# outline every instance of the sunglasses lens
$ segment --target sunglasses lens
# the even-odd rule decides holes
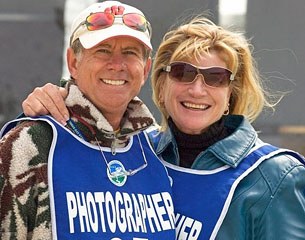
[[[211,87],[225,87],[229,85],[231,80],[230,81],[230,77],[232,73],[228,70],[224,68],[218,67],[214,67],[203,69],[197,68],[187,63],[173,63],[172,65],[171,63],[171,68],[169,74],[170,78],[176,81],[186,83],[191,83],[195,79],[198,74],[199,73],[203,75],[205,84]]]
[[[171,65],[170,77],[175,80],[181,82],[189,83],[193,81],[197,74],[197,72],[196,68],[191,65],[184,63],[177,63]]]
[[[211,67],[213,68],[204,69],[200,69],[201,74],[204,76],[204,80],[207,85],[213,87],[224,87],[229,85],[230,81],[230,76],[231,74],[229,70],[223,68],[217,67]]]
[[[99,13],[94,13],[87,17],[86,22],[86,23],[88,30],[92,31],[101,29],[109,27],[113,24],[114,20],[114,15],[107,13],[101,12],[97,12]]]
[[[144,32],[147,30],[147,22],[144,16],[143,16],[139,14],[131,13],[132,14],[127,14],[123,15],[123,20],[124,24],[131,28],[139,31]]]

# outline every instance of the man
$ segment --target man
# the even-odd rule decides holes
[[[151,65],[150,53],[152,49],[150,39],[151,32],[150,25],[140,10],[116,1],[108,1],[91,5],[76,17],[72,26],[70,46],[67,52],[67,61],[72,80],[63,83],[68,94],[65,103],[68,108],[70,117],[65,127],[47,116],[34,119],[26,118],[10,122],[2,129],[0,147],[0,166],[1,239],[151,239],[175,239],[174,216],[170,182],[166,170],[153,152],[148,142],[145,130],[154,124],[154,120],[145,105],[136,97],[147,78]]]

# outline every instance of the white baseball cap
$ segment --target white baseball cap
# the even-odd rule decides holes
[[[129,5],[122,3],[118,1],[105,1],[103,2],[95,3],[90,6],[84,10],[74,19],[71,30],[70,45],[78,38],[84,48],[89,49],[93,47],[99,43],[107,39],[118,36],[129,36],[134,38],[138,40],[144,44],[148,48],[152,51],[152,45],[150,40],[151,36],[151,28],[149,22],[146,20],[144,25],[138,25],[131,20],[132,24],[135,24],[133,28],[123,23],[123,19],[122,16],[124,15],[133,13],[141,15],[146,19],[143,13],[138,9]],[[88,30],[87,25],[87,17],[95,13],[102,13],[104,12],[115,17],[113,23],[108,27],[96,30]],[[138,26],[139,30],[134,29]],[[99,24],[98,20],[96,24]]]

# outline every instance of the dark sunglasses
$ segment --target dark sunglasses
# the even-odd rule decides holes
[[[229,70],[225,68],[216,66],[205,68],[199,68],[191,64],[184,62],[174,62],[169,65],[163,68],[163,71],[167,72],[170,78],[175,81],[189,84],[193,82],[199,74],[203,76],[204,83],[208,86],[216,88],[217,87],[225,87],[229,86],[234,79],[234,74]]]
[[[148,31],[150,37],[152,32],[150,24],[143,15],[136,13],[131,13],[120,15],[115,15],[111,13],[101,12],[94,12],[96,13],[91,13],[86,19],[85,21],[81,22],[77,28],[74,31],[71,36],[72,40],[75,33],[82,25],[86,25],[87,29],[90,31],[94,31],[107,28],[112,26],[114,23],[116,18],[121,18],[123,23],[124,24],[129,27],[133,29],[141,32],[145,32]]]

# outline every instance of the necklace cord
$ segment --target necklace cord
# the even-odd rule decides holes
[[[108,173],[113,177],[127,176],[131,176],[144,169],[148,165],[145,153],[143,148],[142,143],[138,134],[137,135],[138,140],[143,158],[144,160],[144,164],[137,168],[133,170],[129,169],[130,170],[124,170],[120,169],[120,171],[111,172],[111,170],[108,162],[97,137],[96,130],[95,132],[94,128],[90,125],[83,119],[79,116],[74,113],[71,108],[68,107],[71,116],[75,117],[75,118],[89,129],[95,140],[97,145],[98,145],[101,155],[107,167]],[[76,126],[72,119],[69,119],[68,122],[69,125],[73,130],[76,134],[85,140],[84,136],[83,135]]]

